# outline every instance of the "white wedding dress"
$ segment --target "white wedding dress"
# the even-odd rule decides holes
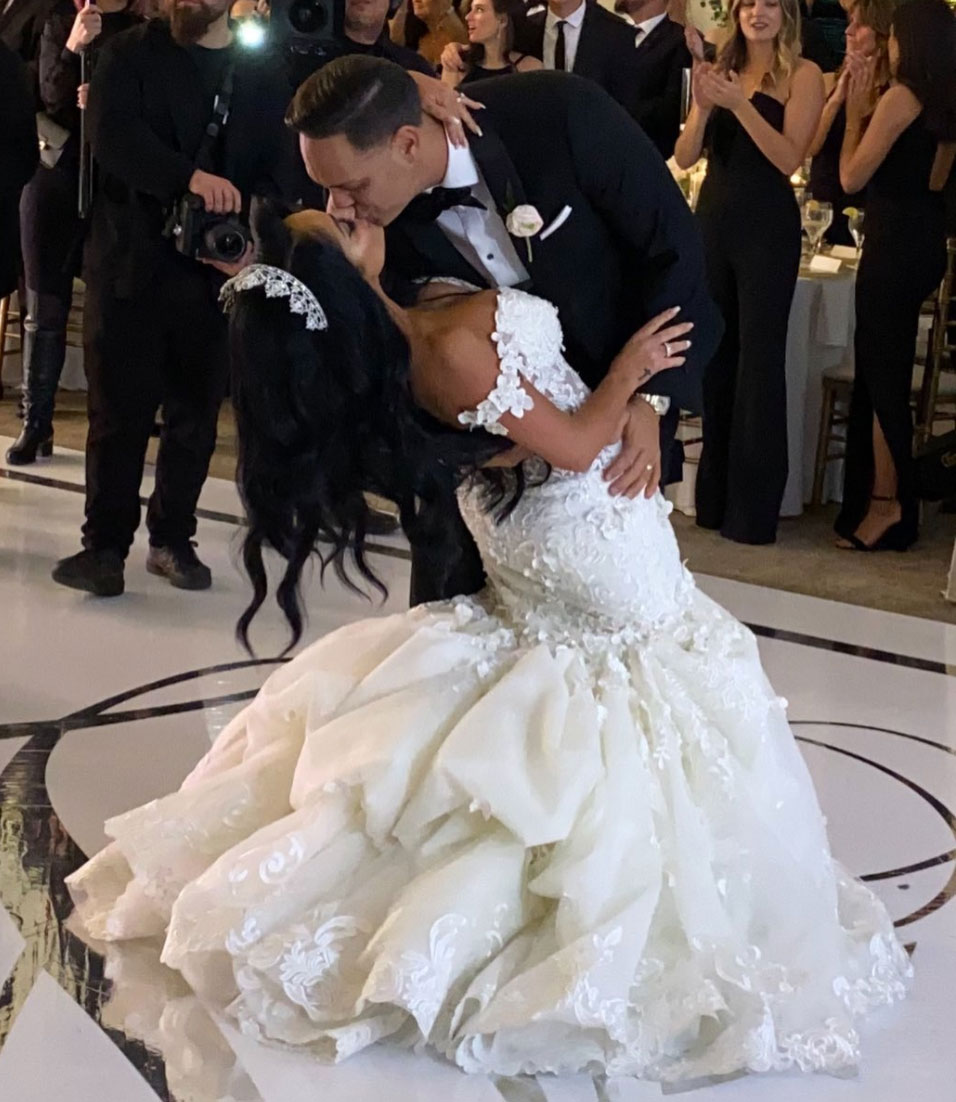
[[[340,1060],[376,1042],[430,1046],[469,1072],[513,1074],[586,1070],[672,1081],[751,1070],[847,1071],[859,1059],[855,1017],[905,995],[912,969],[880,901],[833,860],[811,781],[749,631],[700,593],[680,560],[664,500],[610,498],[601,472],[614,451],[609,448],[584,475],[555,471],[501,523],[485,511],[477,485],[460,490],[460,507],[482,553],[489,581],[483,595],[353,624],[314,644],[270,678],[256,700],[229,725],[178,792],[107,822],[113,843],[71,878],[70,887],[89,933],[106,941],[165,935],[163,957],[208,1003],[227,1010],[247,1033]],[[525,378],[564,410],[577,407],[589,392],[562,357],[562,330],[552,305],[508,289],[499,296],[496,334],[502,372],[492,395],[462,421],[496,429],[501,412],[529,409]]]

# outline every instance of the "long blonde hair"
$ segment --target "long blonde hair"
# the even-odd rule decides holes
[[[765,84],[768,80],[773,84],[789,79],[795,70],[802,51],[800,6],[798,0],[780,0],[782,23],[774,44],[774,58],[771,70],[764,78]],[[741,72],[747,62],[747,42],[740,25],[740,9],[744,0],[732,0],[724,33],[724,39],[718,53],[717,67],[724,72]]]

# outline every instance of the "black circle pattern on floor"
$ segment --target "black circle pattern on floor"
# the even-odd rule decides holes
[[[0,992],[0,1047],[4,1042],[41,969],[47,972],[101,1026],[102,1010],[109,997],[109,982],[104,978],[103,959],[65,926],[73,907],[64,880],[88,859],[65,829],[50,801],[45,774],[50,754],[67,732],[219,707],[252,699],[257,689],[142,707],[132,706],[137,698],[199,679],[235,671],[277,666],[279,659],[233,662],[186,672],[125,691],[57,720],[0,725],[0,739],[27,738],[0,775],[0,816],[5,824],[4,849],[16,857],[0,866],[0,901],[29,943]],[[898,868],[861,874],[867,882],[886,880],[952,862],[953,874],[936,897],[896,922],[897,927],[905,927],[940,909],[956,895],[956,844],[953,849]],[[795,735],[799,741],[857,761],[881,772],[918,795],[946,824],[956,839],[956,815],[939,799],[915,781],[877,761],[809,735]],[[108,1036],[164,1102],[176,1102],[168,1090],[162,1058],[133,1037],[103,1026]],[[915,741],[951,756],[955,750],[941,743],[904,732],[849,723],[807,720],[790,722],[793,728],[825,727],[864,730]]]

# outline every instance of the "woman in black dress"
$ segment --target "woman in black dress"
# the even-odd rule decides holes
[[[59,0],[48,16],[42,31],[38,64],[40,93],[43,110],[40,133],[60,131],[64,140],[55,165],[42,164],[22,194],[20,219],[26,293],[25,337],[23,362],[24,424],[20,436],[7,452],[7,461],[18,466],[33,463],[38,455],[52,454],[54,399],[65,359],[67,322],[72,299],[73,280],[78,271],[82,252],[83,226],[78,215],[80,105],[80,53],[96,50],[104,39],[133,25],[140,18],[128,9],[127,0],[100,0],[100,7],[88,3],[78,11],[70,0]]]
[[[465,49],[455,44],[447,47],[442,56],[442,80],[453,87],[466,83],[497,76],[536,70],[544,67],[539,59],[514,51],[515,27],[524,17],[524,5],[522,0],[472,0],[465,18],[469,42]]]
[[[866,230],[856,292],[857,327],[855,341],[856,372],[848,429],[843,505],[836,524],[840,547],[858,550],[906,550],[918,536],[918,506],[913,479],[910,397],[920,307],[942,278],[945,266],[945,211],[942,193],[952,170],[956,138],[956,16],[943,0],[910,0],[896,11],[888,49],[894,84],[881,98],[864,133],[863,118],[872,90],[873,64],[851,77],[847,101],[847,124],[841,159],[841,182],[848,192],[867,186]]]
[[[694,72],[694,104],[674,154],[678,165],[689,169],[707,146],[708,171],[698,202],[711,292],[724,316],[725,336],[704,377],[703,447],[696,485],[697,523],[739,543],[774,543],[788,471],[785,359],[789,314],[799,269],[801,225],[799,211],[789,178],[801,164],[818,125],[824,97],[823,78],[817,65],[799,58],[800,33],[797,0],[734,0],[730,10],[730,35],[713,66],[698,59]]]
[[[833,221],[826,234],[826,239],[833,244],[854,245],[844,210],[849,207],[864,208],[865,193],[846,195],[840,183],[839,163],[846,123],[846,97],[852,71],[871,58],[875,68],[873,97],[867,117],[872,114],[878,100],[890,83],[888,44],[893,15],[902,0],[858,0],[850,9],[846,38],[846,57],[834,87],[827,100],[816,136],[810,148],[812,160],[809,189],[813,198],[833,206]]]

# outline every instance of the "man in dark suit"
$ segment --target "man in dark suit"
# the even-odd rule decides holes
[[[4,44],[0,42],[0,298],[6,297],[16,289],[18,277],[18,210],[21,191],[36,169],[38,161],[38,146],[33,97],[26,68],[20,58]]]
[[[543,60],[545,69],[571,72],[594,81],[626,106],[630,95],[628,74],[634,39],[633,28],[593,0],[550,0],[547,9],[531,14],[516,34],[515,49]]]
[[[351,57],[328,66],[299,89],[289,112],[311,177],[330,191],[333,211],[387,226],[387,273],[409,281],[434,276],[456,277],[483,287],[524,285],[559,308],[569,361],[592,387],[599,382],[622,347],[642,324],[669,307],[681,306],[681,319],[695,323],[686,366],[656,376],[648,394],[635,396],[626,432],[616,489],[634,493],[655,488],[659,480],[662,438],[667,459],[679,408],[699,410],[702,371],[720,339],[722,324],[708,291],[701,241],[694,217],[656,150],[623,108],[589,81],[543,72],[496,78],[468,89],[485,107],[480,116],[482,136],[470,136],[470,149],[453,148],[440,124],[423,114],[415,83],[395,65]],[[473,545],[461,525],[463,554],[454,571],[429,559],[428,548],[416,548],[413,563],[413,602],[477,591],[484,577]],[[536,207],[544,226],[529,249],[506,229],[507,214],[520,204]]]
[[[276,57],[240,50],[228,25],[228,0],[166,0],[166,17],[115,35],[103,48],[91,83],[88,111],[90,139],[100,173],[88,240],[85,350],[89,393],[84,550],[57,565],[55,581],[100,596],[116,596],[124,589],[124,564],[140,520],[139,494],[146,450],[158,406],[164,414],[153,496],[146,517],[151,541],[147,568],[179,588],[206,589],[211,583],[210,571],[195,555],[196,507],[215,443],[218,414],[225,393],[228,364],[225,323],[217,299],[227,266],[205,263],[178,251],[166,228],[170,211],[187,193],[199,197],[207,211],[220,215],[247,212],[251,196],[272,190],[273,173],[292,150],[281,120],[288,100],[288,82]]]
[[[625,104],[666,160],[672,156],[680,132],[683,71],[692,67],[692,58],[686,46],[683,27],[667,17],[668,0],[616,0],[615,10],[628,17],[635,27],[633,61],[628,68],[630,100]]]
[[[801,38],[802,56],[818,65],[822,72],[827,73],[833,72],[839,67],[841,59],[832,48],[822,28],[813,15],[814,5],[806,0],[800,0],[801,22]]]

